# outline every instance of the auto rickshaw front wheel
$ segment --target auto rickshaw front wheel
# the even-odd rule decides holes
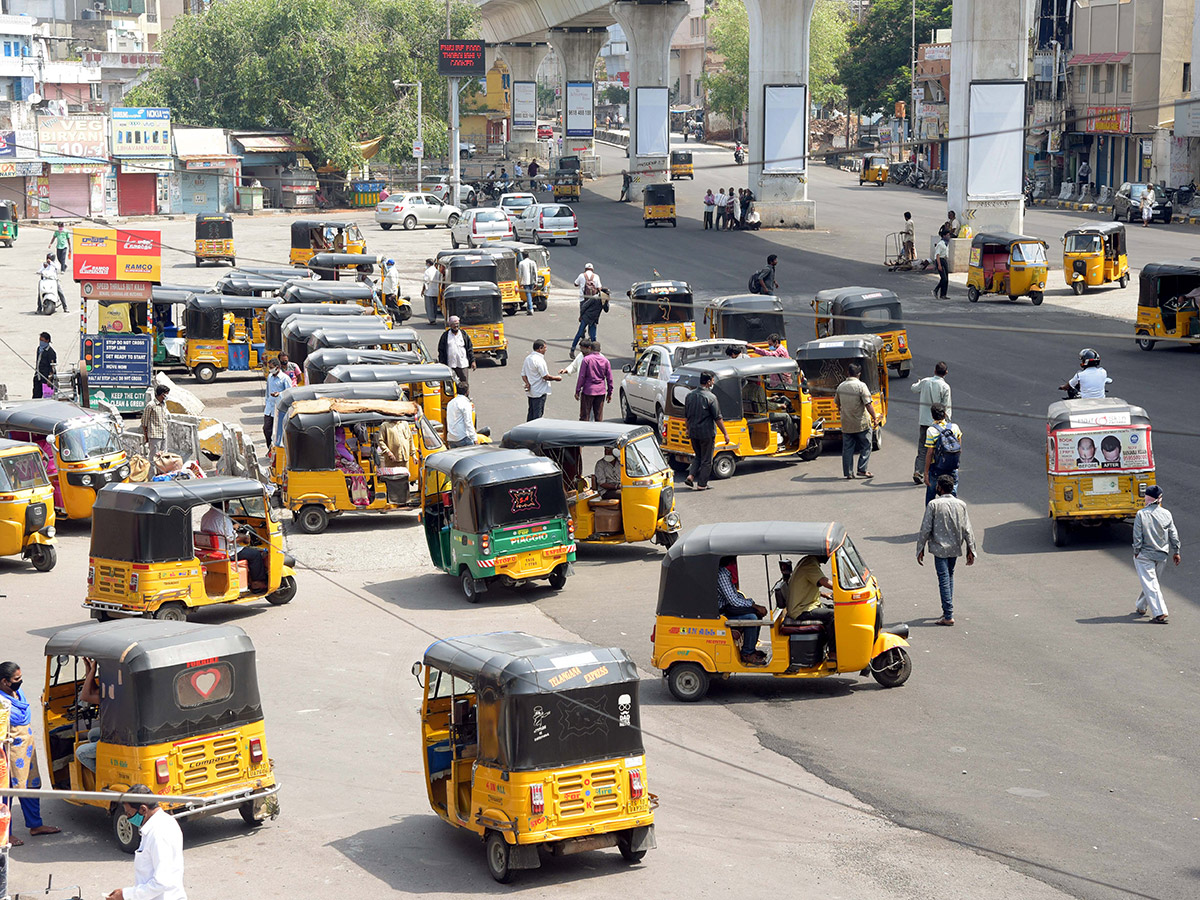
[[[495,881],[505,884],[511,882],[514,876],[514,871],[510,866],[510,848],[503,835],[496,831],[488,831],[485,840],[485,853],[489,872]]]
[[[1030,296],[1033,306],[1039,306],[1043,303],[1044,297],[1044,293],[1040,291],[1035,292],[1031,292]]]
[[[297,592],[297,585],[294,577],[290,576],[286,576],[281,580],[280,587],[274,592],[267,595],[265,599],[272,605],[282,606],[294,599]]]
[[[701,700],[707,693],[710,682],[710,675],[698,663],[690,662],[679,662],[671,665],[666,676],[668,689],[676,699],[685,702],[695,702]]]
[[[140,832],[129,820],[124,811],[122,804],[117,804],[110,814],[110,820],[114,839],[118,847],[125,853],[132,854],[136,852],[140,844]]]
[[[1071,286],[1075,295],[1082,295],[1086,290],[1087,285],[1083,279],[1073,281]]]
[[[29,549],[29,559],[35,570],[42,572],[47,572],[51,570],[55,567],[57,560],[56,547],[44,544],[34,544]]]
[[[910,676],[912,668],[911,658],[903,647],[893,647],[881,654],[871,661],[870,666],[871,674],[880,685],[886,688],[898,687],[904,684]]]

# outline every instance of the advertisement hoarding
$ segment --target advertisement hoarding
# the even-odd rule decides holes
[[[807,141],[806,132],[808,119],[807,110],[807,85],[764,85],[764,147],[763,172],[802,173],[806,170]]]
[[[75,228],[72,234],[73,277],[77,282],[92,281],[161,282],[161,239],[159,230],[140,230],[93,228]]]
[[[438,75],[449,77],[487,77],[487,66],[485,57],[484,42],[480,40],[441,39],[439,42]]]
[[[974,82],[969,87],[969,101],[967,199],[1017,199],[1022,196],[1023,176],[1026,83],[1022,81],[1005,82]]]
[[[1152,470],[1153,465],[1149,426],[1125,426],[1060,430],[1053,433],[1051,455],[1056,473],[1071,473],[1094,470],[1099,474],[1103,472],[1136,472]]]
[[[103,162],[106,166],[108,162],[108,151],[107,118],[103,116],[75,116],[61,117],[37,116],[37,139],[40,156],[48,161]]]
[[[567,137],[581,137],[592,138],[594,134],[594,84],[590,82],[568,82],[566,93],[565,133]]]
[[[532,128],[536,126],[537,99],[537,87],[534,81],[513,81],[512,86],[512,123],[514,128]]]
[[[112,133],[111,140],[112,156],[117,157],[167,157],[172,156],[170,110],[165,108],[148,108],[142,107],[130,108],[116,107],[111,110]]]
[[[669,93],[666,87],[638,87],[636,93],[636,140],[633,152],[639,156],[667,156],[669,148]]]

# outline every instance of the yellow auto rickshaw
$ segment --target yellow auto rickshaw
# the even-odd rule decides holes
[[[510,247],[489,244],[474,250],[466,251],[467,255],[479,254],[494,261],[495,267],[495,278],[482,277],[477,280],[490,281],[500,288],[504,315],[510,316],[525,308],[525,300],[519,289],[518,278],[518,268],[521,253]]]
[[[1136,342],[1140,349],[1150,351],[1158,340],[1185,339],[1200,339],[1200,315],[1197,304],[1200,293],[1200,265],[1194,260],[1184,260],[1176,262],[1152,263],[1143,267],[1139,274],[1138,314],[1135,328]],[[1200,344],[1190,343],[1193,350]]]
[[[325,252],[357,254],[366,253],[366,241],[357,225],[349,221],[304,219],[292,221],[290,231],[291,246],[289,260],[293,266],[305,266],[314,254]]]
[[[816,337],[852,334],[877,334],[884,342],[884,356],[887,367],[894,370],[900,379],[907,378],[911,372],[911,354],[900,302],[892,290],[866,287],[848,287],[819,291],[812,302],[815,315]]]
[[[1063,267],[1064,277],[1076,295],[1083,294],[1088,288],[1116,282],[1123,288],[1127,286],[1129,279],[1125,229],[1123,223],[1109,223],[1083,224],[1067,231],[1064,236]]]
[[[203,294],[190,296],[184,310],[186,348],[183,363],[200,383],[209,384],[223,371],[240,372],[260,371],[266,363],[265,330],[266,310],[277,302],[273,297],[246,297]]]
[[[570,201],[579,202],[581,198],[582,174],[582,162],[578,156],[572,155],[559,158],[557,167],[552,176],[552,189],[553,199],[557,201]]]
[[[447,823],[473,832],[483,840],[488,871],[497,882],[508,883],[519,869],[539,868],[542,860],[539,847],[557,857],[616,845],[625,860],[638,863],[655,844],[653,813],[658,799],[649,792],[640,718],[638,671],[625,650],[545,639],[518,632],[501,632],[435,641],[412,669],[423,689],[421,712],[421,745],[430,806]]]
[[[773,334],[778,335],[783,349],[787,351],[786,326],[782,303],[777,297],[769,295],[743,294],[715,298],[706,305],[703,321],[709,326],[709,338],[730,338],[744,341],[748,344],[761,350],[769,350],[769,337]]]
[[[54,491],[47,476],[40,448],[29,442],[0,439],[0,556],[20,556],[29,560],[36,570],[44,572],[53,569],[57,560],[55,532]]]
[[[313,331],[308,338],[307,352],[303,358],[306,364],[308,355],[322,349],[375,349],[414,354],[420,362],[429,361],[430,357],[418,334],[413,328],[405,326],[391,327],[385,325],[365,326],[359,319],[342,319]]]
[[[442,303],[448,323],[450,317],[459,316],[461,329],[466,332],[472,343],[474,354],[489,356],[502,366],[507,365],[508,354],[503,319],[501,293],[495,284],[487,282],[466,282],[445,285],[442,292]]]
[[[279,292],[278,301],[289,304],[302,303],[320,303],[330,305],[358,305],[371,311],[376,315],[386,318],[390,317],[373,285],[362,281],[316,281],[308,279],[289,283],[283,286]]]
[[[631,301],[631,312],[634,334],[633,348],[636,354],[653,344],[676,343],[696,340],[696,329],[692,290],[686,282],[670,280],[659,280],[635,283],[627,293]]]
[[[501,446],[527,449],[553,460],[562,471],[576,540],[597,543],[628,543],[653,540],[667,549],[675,542],[682,521],[674,506],[674,477],[661,452],[650,427],[612,422],[583,422],[540,418],[517,426],[504,435]],[[594,473],[589,479],[583,456],[585,446],[602,450],[611,446],[615,452],[614,464],[620,469],[619,488],[605,490]]]
[[[1143,506],[1147,488],[1156,483],[1150,420],[1145,410],[1114,397],[1107,398],[1063,400],[1052,403],[1048,408],[1046,435],[1049,510],[1054,546],[1065,546],[1070,526],[1094,526],[1107,522],[1131,520]]]
[[[402,351],[380,350],[368,348],[324,347],[309,354],[305,360],[303,384],[323,384],[328,382],[330,374],[339,367],[364,365],[393,367],[404,367],[421,364],[424,360],[416,353]]]
[[[859,176],[859,185],[861,186],[865,183],[872,183],[882,186],[887,183],[889,176],[889,165],[888,158],[882,154],[866,154],[863,158]]]
[[[97,493],[105,485],[126,481],[132,469],[120,439],[121,424],[114,416],[81,407],[73,403],[51,400],[32,400],[22,402],[0,403],[0,437],[35,444],[40,451],[54,492],[54,507],[58,518],[79,520],[90,518]]]
[[[233,219],[227,214],[197,214],[195,220],[195,240],[194,255],[195,265],[199,267],[202,261],[214,260],[227,262],[232,266],[236,266],[236,259],[233,236]]]
[[[713,375],[712,391],[716,395],[729,439],[728,443],[718,433],[712,465],[712,477],[720,479],[732,477],[740,460],[757,458],[795,458],[808,462],[820,455],[823,423],[814,419],[814,405],[801,380],[796,361],[781,357],[741,357],[692,363],[675,368],[667,388],[663,432],[663,450],[678,467],[686,465],[694,453],[687,431],[684,409],[687,394],[699,387],[701,376],[707,372]]]
[[[233,625],[127,620],[70,626],[54,633],[45,644],[46,676],[42,704],[46,765],[54,789],[82,792],[113,792],[113,797],[72,797],[68,803],[99,808],[109,815],[112,836],[120,849],[133,854],[140,845],[140,831],[127,817],[118,796],[140,782],[161,796],[161,808],[176,819],[204,817],[236,809],[246,824],[257,825],[278,815],[278,785],[266,742],[264,719],[257,681],[254,645],[243,630]],[[88,660],[97,666],[93,677]]]
[[[423,363],[376,363],[364,361],[357,363],[348,363],[334,366],[326,375],[325,384],[330,385],[336,384],[362,386],[374,384],[398,384],[404,389],[406,398],[418,403],[427,419],[432,422],[440,434],[444,432],[445,407],[455,395],[454,382],[434,378],[427,381],[414,381],[410,369],[417,368],[426,370],[441,364]],[[486,434],[477,432],[480,443],[490,442]]]
[[[881,449],[883,428],[887,420],[889,385],[882,340],[877,334],[823,338],[808,342],[801,346],[795,356],[807,384],[807,389],[811,396],[814,417],[822,421],[825,435],[840,434],[842,430],[840,411],[835,398],[837,388],[848,376],[850,363],[858,363],[862,370],[860,378],[872,393],[872,404],[879,422],[872,435],[872,450]]]
[[[380,324],[381,320],[376,318],[371,309],[356,305],[304,302],[306,303],[277,303],[267,308],[264,319],[264,345],[268,357],[276,357],[283,348],[283,326],[293,318],[301,318],[310,321],[324,319],[332,320],[328,324],[337,324],[337,320],[347,317],[357,320],[370,315],[371,324]]]
[[[269,513],[263,484],[247,478],[218,476],[195,480],[110,485],[96,496],[84,607],[91,610],[93,618],[104,620],[112,616],[141,616],[183,622],[192,609],[220,604],[242,604],[263,600],[275,606],[291,602],[297,591],[293,559],[283,548],[282,529]],[[222,514],[206,528],[203,517],[211,509]]]
[[[1007,233],[977,233],[972,239],[967,283],[969,302],[977,302],[983,294],[1004,294],[1014,303],[1019,297],[1028,295],[1035,306],[1042,303],[1047,280],[1048,265],[1046,251],[1048,245],[1040,239]]]
[[[686,534],[663,558],[653,639],[652,664],[663,672],[669,690],[678,701],[693,702],[703,699],[713,678],[727,679],[734,674],[760,674],[781,677],[809,678],[870,673],[884,688],[903,686],[911,673],[907,625],[883,626],[882,590],[841,523],[833,522],[762,521],[702,525]],[[786,617],[788,572],[806,558],[829,564],[832,596],[794,620]],[[749,599],[761,599],[768,610],[761,618],[735,621],[731,616],[751,610],[725,607],[717,589],[719,569],[729,568],[736,590]],[[761,575],[772,557],[777,557],[783,577],[773,585]],[[756,650],[753,635],[764,628],[766,652]],[[750,652],[759,655],[756,662],[746,663]]]
[[[529,256],[535,264],[538,274],[538,283],[534,291],[534,304],[536,310],[543,311],[547,310],[551,280],[550,250],[543,245],[513,241],[488,244],[488,248],[504,248],[514,250],[518,255],[518,262],[520,255]]]
[[[670,155],[670,180],[686,178],[694,180],[693,158],[691,150],[671,150]]]
[[[644,227],[668,223],[676,227],[675,193],[673,184],[668,183],[645,184],[643,191],[643,219]]]
[[[282,427],[285,463],[280,501],[293,512],[293,520],[304,533],[317,534],[326,530],[330,518],[356,512],[378,513],[421,509],[418,485],[420,468],[427,455],[443,449],[443,441],[421,410],[420,397],[399,400],[352,398],[325,395],[289,403]],[[455,375],[447,366],[436,365],[392,366],[400,371],[396,384],[451,383]]]

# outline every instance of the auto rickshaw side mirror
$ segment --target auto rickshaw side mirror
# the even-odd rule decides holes
[[[419,661],[415,661],[412,666],[411,671],[418,684],[422,687],[425,687],[421,680],[421,675],[423,667],[422,663]]]
[[[61,654],[56,657],[57,662],[60,667],[65,666],[70,662],[70,655]]]

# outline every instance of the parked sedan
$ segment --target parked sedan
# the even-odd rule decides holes
[[[626,374],[620,385],[619,398],[621,411],[626,423],[634,424],[640,419],[652,421],[660,434],[662,433],[667,385],[676,367],[701,360],[723,359],[730,348],[745,349],[747,342],[734,339],[713,339],[699,341],[652,345],[643,350],[633,364],[624,366],[623,370]]]
[[[524,240],[534,243],[548,243],[567,240],[573,246],[578,245],[579,233],[577,216],[569,206],[557,203],[538,203],[528,207],[514,219],[514,229],[518,240]]]
[[[1131,223],[1141,221],[1141,199],[1149,185],[1145,183],[1123,183],[1114,196],[1113,207],[1113,221],[1125,220]],[[1170,224],[1173,213],[1173,205],[1160,188],[1155,190],[1155,200],[1152,210],[1152,220],[1160,221],[1164,224]]]
[[[413,192],[394,194],[377,204],[375,212],[375,220],[383,230],[390,230],[393,225],[401,225],[407,230],[413,230],[419,225],[431,228],[442,225],[452,228],[461,219],[461,210],[442,201],[433,195]]]
[[[485,207],[468,210],[451,230],[451,246],[456,249],[462,244],[472,248],[498,241],[512,241],[514,237],[511,223],[504,211],[495,207]]]

